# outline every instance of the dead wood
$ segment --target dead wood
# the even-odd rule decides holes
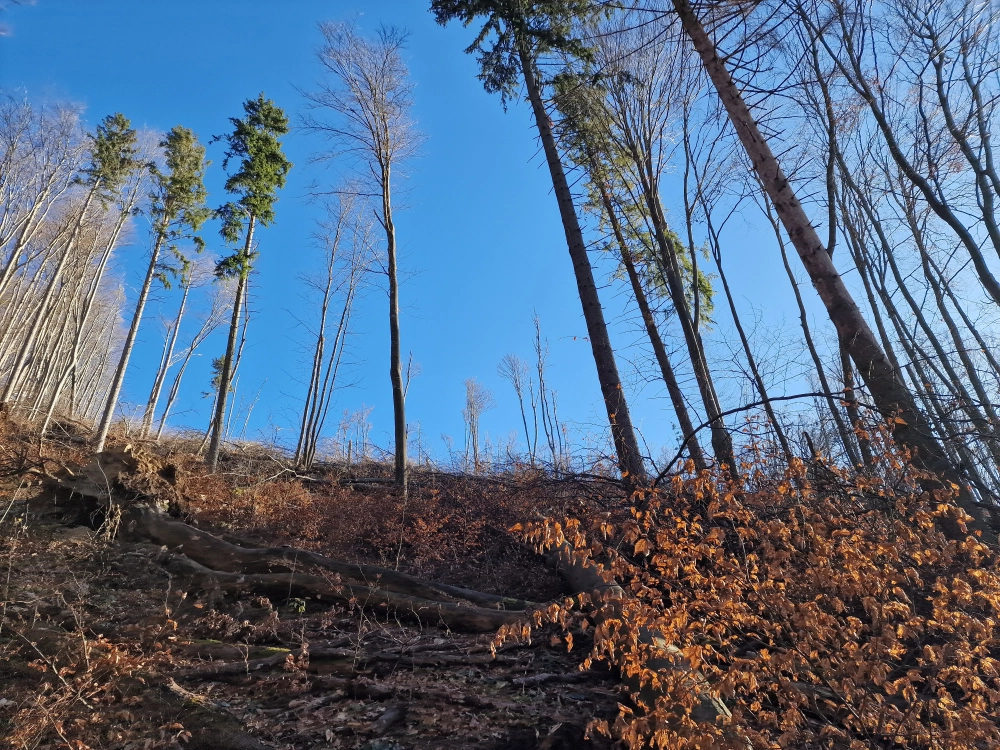
[[[169,568],[191,578],[204,587],[234,593],[262,595],[281,600],[296,597],[368,608],[377,612],[393,613],[424,624],[442,624],[451,628],[473,632],[491,632],[519,620],[533,603],[442,584],[437,584],[379,566],[345,563],[308,551],[285,547],[242,547],[172,518],[163,511],[179,502],[176,467],[128,447],[95,454],[86,466],[63,469],[54,481],[55,485],[96,501],[104,507],[116,502],[125,506],[126,532],[136,540],[148,540],[175,552],[164,560]]]
[[[172,680],[168,680],[162,687],[162,699],[169,704],[176,704],[177,708],[176,720],[192,734],[183,747],[193,750],[267,750],[267,746],[244,731],[243,722],[224,708],[200,696],[185,689]]]
[[[328,692],[341,694],[345,697],[356,698],[366,698],[374,700],[386,700],[395,696],[397,692],[394,688],[355,678],[344,678],[324,676],[312,683],[312,692]]]
[[[513,679],[512,684],[522,687],[531,687],[551,682],[566,683],[575,683],[603,679],[605,676],[598,672],[588,671],[582,672],[554,673],[541,673]]]
[[[288,547],[243,547],[147,508],[136,507],[130,517],[130,532],[182,554],[206,567],[216,571],[251,574],[291,574],[317,568],[329,571],[346,583],[402,594],[426,600],[449,602],[464,600],[481,607],[523,612],[534,604],[522,600],[474,591],[464,588],[430,582],[380,566],[341,562],[309,551]]]
[[[234,662],[212,663],[208,666],[184,670],[175,673],[171,676],[176,680],[213,680],[226,677],[242,676],[270,669],[285,663],[290,652],[276,654],[272,656],[243,662]]]
[[[389,706],[381,716],[369,726],[369,731],[377,735],[385,734],[397,724],[402,723],[405,719],[407,711],[406,705],[400,703]]]
[[[450,602],[434,601],[410,595],[353,583],[338,583],[322,576],[296,572],[248,574],[211,569],[179,553],[166,553],[161,562],[169,571],[184,576],[203,589],[243,595],[259,595],[278,600],[284,600],[292,597],[360,607],[382,614],[392,614],[427,625],[441,624],[453,629],[469,632],[493,632],[503,625],[515,623],[524,617],[524,613],[482,608]]]
[[[525,620],[533,603],[430,582],[383,567],[340,562],[312,552],[286,547],[258,547],[232,543],[167,515],[164,510],[177,501],[176,476],[128,448],[111,454],[97,454],[86,468],[60,474],[59,484],[104,505],[114,502],[124,505],[124,531],[137,540],[147,540],[166,549],[159,560],[169,571],[184,576],[201,589],[284,600],[294,597],[330,604],[354,606],[385,615],[472,632],[489,632]],[[580,557],[566,543],[549,557],[581,598],[594,606],[598,626],[619,616],[628,594],[593,562]],[[695,720],[713,721],[731,716],[725,704],[711,696],[705,676],[690,667],[679,650],[654,633],[644,629],[639,640],[663,654],[649,662],[650,668],[676,674],[691,681],[701,699],[691,714]],[[200,669],[176,675],[181,679],[210,679],[272,669],[285,662],[286,654]],[[466,654],[409,654],[393,652],[360,657],[361,662],[395,660],[424,665],[479,663],[480,658]],[[660,696],[658,688],[625,675],[621,679],[640,703],[651,707]],[[353,681],[345,683],[326,678],[333,689],[388,700],[394,693]],[[310,659],[340,659],[357,658],[350,649],[313,650]],[[524,686],[552,681],[577,681],[576,675],[546,675],[523,681]],[[401,719],[388,710],[384,716],[387,726]],[[492,656],[482,655],[481,660],[492,661]]]

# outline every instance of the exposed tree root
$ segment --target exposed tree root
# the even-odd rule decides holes
[[[241,721],[223,708],[185,689],[172,680],[168,680],[162,687],[161,702],[178,706],[175,718],[191,733],[184,746],[193,750],[267,750],[268,746],[245,732]]]
[[[163,545],[214,571],[250,574],[283,574],[285,581],[298,571],[317,569],[329,571],[346,583],[431,601],[452,602],[463,600],[482,608],[523,612],[534,605],[530,602],[427,581],[380,566],[345,563],[308,551],[287,547],[242,547],[148,508],[136,507],[130,515],[131,532],[158,544]],[[511,622],[508,618],[497,622]]]
[[[539,604],[431,582],[382,567],[341,562],[309,551],[285,547],[264,547],[231,542],[167,515],[166,509],[177,506],[176,477],[169,468],[126,450],[96,455],[89,466],[63,473],[59,484],[104,506],[106,519],[116,515],[108,510],[121,507],[121,531],[136,541],[148,541],[164,549],[158,560],[165,568],[203,590],[267,597],[279,601],[298,598],[324,603],[357,606],[384,615],[470,632],[495,632],[503,626],[525,621]],[[590,560],[580,559],[565,542],[549,556],[576,592],[594,607],[598,625],[619,616],[627,595],[614,580],[607,580]],[[649,665],[692,682],[701,699],[690,715],[696,720],[713,721],[730,716],[727,707],[711,694],[704,676],[689,665],[678,649],[650,631],[643,631],[639,638],[662,654]],[[190,670],[175,676],[181,680],[223,679],[281,667],[291,653],[280,653],[262,658]],[[472,663],[478,658],[468,654],[370,654],[365,661],[394,660],[423,664]],[[393,692],[366,682],[325,678],[326,688],[382,700],[394,698]],[[653,706],[662,693],[653,683],[642,684],[637,676],[622,679],[641,704]],[[310,649],[310,659],[350,660],[354,655],[349,649]],[[554,681],[571,682],[578,678],[565,674],[532,677],[525,685]],[[476,705],[474,697],[441,693],[440,699]],[[244,747],[219,742],[215,747]],[[497,658],[484,652],[483,660]]]
[[[293,597],[339,604],[350,604],[430,625],[438,624],[468,632],[491,632],[524,618],[531,602],[431,582],[379,566],[345,563],[308,551],[285,547],[242,547],[171,517],[164,511],[177,505],[176,469],[128,447],[96,454],[87,466],[64,470],[55,480],[60,487],[96,501],[110,518],[109,508],[122,507],[123,531],[133,539],[150,541],[170,550],[161,562],[172,572],[182,575],[204,589],[265,596],[283,601]]]
[[[212,540],[220,544],[226,543],[202,532],[198,532],[205,546],[188,543],[181,547],[186,554],[171,551],[161,559],[164,567],[173,573],[183,576],[204,590],[220,590],[227,593],[264,596],[279,601],[294,598],[311,599],[332,604],[353,604],[378,613],[389,613],[427,625],[441,624],[453,629],[469,632],[490,632],[523,619],[526,612],[481,608],[471,604],[443,600],[446,595],[436,592],[439,598],[433,600],[397,591],[291,569],[278,573],[252,573],[213,569],[198,561],[213,556],[210,552]],[[141,535],[157,543],[164,543],[164,538],[154,532]],[[156,520],[146,528],[159,528]],[[381,581],[376,579],[371,582],[380,586]],[[171,525],[185,525],[170,521]]]

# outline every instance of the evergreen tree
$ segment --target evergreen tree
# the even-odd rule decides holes
[[[204,205],[207,192],[203,183],[206,168],[205,149],[192,131],[176,125],[159,145],[164,149],[165,171],[151,165],[154,189],[151,194],[149,211],[154,227],[154,242],[146,275],[138,299],[131,324],[111,386],[97,433],[96,450],[102,452],[116,408],[125,374],[134,345],[150,290],[155,279],[159,278],[164,285],[168,285],[167,273],[171,271],[160,259],[165,245],[176,256],[180,256],[180,250],[176,243],[184,239],[192,240],[198,253],[204,248],[204,242],[196,233],[212,212]]]
[[[544,0],[527,5],[517,0],[433,0],[431,8],[439,24],[458,19],[467,26],[482,18],[483,24],[474,42],[466,51],[477,54],[481,70],[479,75],[487,91],[500,94],[503,104],[515,93],[520,80],[524,82],[553,183],[569,250],[620,470],[627,483],[635,487],[646,482],[646,472],[631,419],[577,213],[542,95],[536,64],[539,56],[552,51],[561,51],[585,59],[590,53],[586,46],[572,35],[575,19],[594,14],[593,3],[583,0]]]
[[[216,138],[228,144],[223,164],[226,169],[233,160],[239,160],[239,169],[226,180],[226,190],[238,198],[217,209],[216,214],[222,221],[221,235],[227,243],[237,243],[243,235],[243,245],[216,265],[216,276],[220,278],[236,278],[237,285],[227,347],[220,374],[207,463],[214,470],[217,465],[222,439],[227,397],[233,373],[233,362],[246,284],[258,253],[254,250],[253,239],[257,225],[268,226],[273,223],[277,189],[284,187],[292,163],[283,155],[281,137],[289,132],[288,119],[282,110],[262,94],[244,103],[244,119],[231,118],[232,133]]]

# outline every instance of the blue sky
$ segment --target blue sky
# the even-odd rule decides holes
[[[84,104],[89,123],[121,110],[137,126],[163,131],[178,123],[194,129],[203,140],[227,130],[229,117],[241,115],[241,102],[263,90],[294,118],[304,107],[298,89],[309,89],[321,73],[314,57],[318,21],[358,19],[363,31],[387,22],[411,31],[407,59],[415,86],[415,117],[427,139],[420,158],[410,164],[404,207],[397,216],[404,282],[401,290],[403,347],[421,367],[408,398],[408,421],[419,424],[430,451],[443,456],[442,432],[461,442],[465,378],[476,377],[493,390],[498,407],[484,417],[483,428],[503,437],[521,425],[512,391],[496,374],[497,362],[508,351],[530,358],[533,311],[537,311],[551,346],[550,381],[559,394],[560,412],[580,436],[604,425],[598,387],[556,204],[526,106],[514,103],[505,114],[498,99],[481,90],[474,59],[463,53],[473,31],[436,25],[423,2],[385,0],[366,2],[227,0],[198,1],[38,0],[32,5],[9,6],[0,17],[11,33],[0,39],[0,88],[35,100],[60,99]],[[307,186],[312,180],[332,181],[335,175],[309,163],[323,143],[298,131],[287,138],[287,151],[295,166],[278,205],[275,225],[259,233],[261,257],[254,285],[254,315],[241,382],[244,392],[262,391],[247,434],[291,438],[304,388],[307,332],[297,321],[313,316],[300,275],[318,267],[320,256],[309,240],[318,210],[307,201]],[[372,405],[373,439],[384,446],[391,438],[391,420],[385,292],[374,289],[360,304],[350,353],[352,386],[341,391],[333,414]],[[741,304],[749,297],[764,308],[745,312],[764,339],[784,334],[792,301],[773,241],[739,218],[728,229],[735,241],[726,268]],[[631,389],[633,416],[654,451],[675,447],[673,416],[660,387],[644,384],[629,362],[643,357],[626,295],[613,283],[601,293],[622,357],[620,368]],[[208,361],[225,347],[221,333],[208,343],[187,381],[174,425],[203,427],[207,421]],[[125,384],[125,401],[145,401],[161,342],[154,304]],[[133,245],[122,249],[118,260],[132,300],[144,266],[148,239],[141,224]],[[211,204],[223,203],[222,144],[209,146]],[[724,361],[732,348],[721,341],[727,329],[721,298],[713,351]],[[165,315],[177,304],[169,292],[158,295]],[[211,229],[206,235],[211,249],[221,254],[221,242]],[[734,380],[727,386],[733,407],[741,385]],[[598,277],[607,281],[610,268],[598,263]]]

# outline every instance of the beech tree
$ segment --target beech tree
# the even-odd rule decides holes
[[[150,291],[157,276],[164,280],[164,270],[160,258],[165,245],[190,238],[199,253],[203,248],[204,242],[196,233],[212,212],[204,205],[207,192],[203,183],[206,168],[205,151],[192,130],[176,125],[159,145],[164,149],[165,172],[154,165],[151,169],[154,186],[149,211],[154,227],[154,239],[146,275],[137,300],[130,328],[126,338],[97,431],[95,451],[102,451],[112,422],[126,371]],[[174,243],[167,248],[174,253],[180,252]]]
[[[638,265],[644,258],[654,260],[653,278],[664,290],[681,329],[710,428],[716,457],[736,472],[732,441],[725,425],[698,325],[708,310],[711,286],[692,263],[687,262],[677,235],[668,227],[660,195],[662,174],[668,167],[667,151],[672,145],[665,135],[685,92],[677,84],[679,71],[668,50],[656,44],[631,50],[636,37],[625,33],[621,27],[600,27],[592,34],[600,39],[593,63],[601,72],[599,84],[590,83],[587,71],[575,70],[571,59],[559,79],[555,101],[563,116],[560,131],[570,157],[585,170],[591,195],[589,205],[612,230],[613,246],[625,269],[649,339],[694,464],[699,469],[707,466],[679,385],[655,319]],[[655,26],[647,32],[650,39],[657,34]]]
[[[363,218],[364,203],[349,192],[327,206],[328,218],[321,223],[316,238],[324,253],[324,274],[321,280],[307,279],[307,283],[319,292],[320,308],[309,381],[300,424],[299,436],[293,460],[296,465],[309,469],[315,459],[320,437],[329,413],[350,327],[355,300],[364,275],[371,269],[373,244],[372,223]],[[338,296],[341,306],[335,325],[331,319],[331,305],[336,304]]]
[[[482,414],[496,406],[492,393],[475,378],[465,380],[466,399],[462,414],[465,425],[465,464],[467,468],[470,464],[470,451],[471,453],[471,465],[473,473],[478,473],[481,464],[480,447],[480,425]]]
[[[107,206],[106,219],[109,225],[107,233],[91,246],[91,252],[79,259],[87,266],[92,266],[88,280],[85,273],[78,275],[78,304],[74,312],[71,342],[68,349],[68,355],[61,364],[61,368],[47,367],[49,373],[61,372],[49,397],[49,405],[42,428],[43,433],[57,406],[67,383],[70,387],[68,413],[70,417],[75,416],[79,382],[79,367],[83,354],[85,357],[84,342],[86,333],[97,304],[113,253],[117,248],[129,219],[139,211],[140,203],[147,189],[149,173],[148,168],[152,154],[152,143],[149,138],[137,139],[131,170],[126,173],[122,183]]]
[[[73,108],[56,105],[37,109],[26,102],[7,99],[0,103],[0,242],[2,265],[0,269],[0,299],[6,299],[10,284],[48,249],[47,243],[36,241],[45,230],[54,209],[69,192],[86,153],[86,141],[80,137],[79,113]]]
[[[889,361],[834,264],[830,255],[796,195],[791,183],[771,149],[711,38],[694,9],[686,0],[671,0],[683,30],[695,49],[713,85],[777,215],[827,310],[858,371],[863,377],[877,408],[889,422],[896,441],[911,452],[917,465],[959,488],[959,504],[975,519],[976,527],[985,534],[995,538],[985,521],[983,510],[971,496],[940,444],[934,438],[931,426],[903,381]]]
[[[67,263],[73,258],[95,201],[105,207],[114,201],[117,192],[138,167],[137,134],[126,117],[119,112],[104,118],[89,138],[90,143],[87,162],[78,175],[78,182],[84,189],[84,196],[68,228],[68,237],[56,247],[57,258],[39,303],[31,316],[31,321],[8,371],[7,379],[0,397],[0,402],[9,402],[15,394],[25,374],[25,367],[42,330],[49,319],[49,314],[60,286]]]
[[[239,169],[226,180],[226,190],[238,198],[219,208],[215,213],[222,221],[221,235],[227,243],[237,243],[243,235],[243,245],[216,265],[216,276],[236,279],[236,290],[228,339],[218,378],[218,390],[211,427],[211,438],[206,462],[213,471],[217,466],[224,432],[227,398],[231,385],[235,355],[244,299],[244,291],[258,253],[253,245],[256,226],[269,226],[275,219],[274,205],[277,200],[277,190],[283,187],[292,164],[284,155],[280,138],[289,131],[288,120],[283,111],[262,93],[255,99],[247,100],[244,105],[245,118],[230,118],[234,130],[229,134],[218,138],[228,145],[222,166],[227,169],[231,161],[239,159]]]
[[[405,391],[402,367],[399,316],[399,295],[396,227],[393,218],[393,182],[401,165],[416,152],[421,140],[411,121],[412,87],[402,54],[407,34],[392,27],[381,27],[373,39],[366,39],[351,25],[329,23],[319,26],[325,40],[317,55],[329,77],[317,91],[305,94],[315,114],[305,118],[306,127],[331,141],[338,155],[354,161],[365,193],[376,202],[375,214],[385,233],[388,285],[390,348],[390,378],[393,397],[395,482],[405,496],[407,484],[407,432],[405,412]]]
[[[144,415],[143,436],[147,436],[151,429],[157,403],[169,368],[179,362],[162,411],[154,438],[158,442],[163,434],[170,411],[178,396],[181,383],[191,361],[200,347],[216,329],[225,323],[225,319],[233,304],[236,283],[234,279],[220,279],[213,286],[208,308],[198,318],[198,329],[180,352],[174,353],[187,296],[195,282],[189,274],[186,280],[182,278],[184,293],[178,313],[169,330],[161,363]],[[149,425],[144,424],[148,415]]]

